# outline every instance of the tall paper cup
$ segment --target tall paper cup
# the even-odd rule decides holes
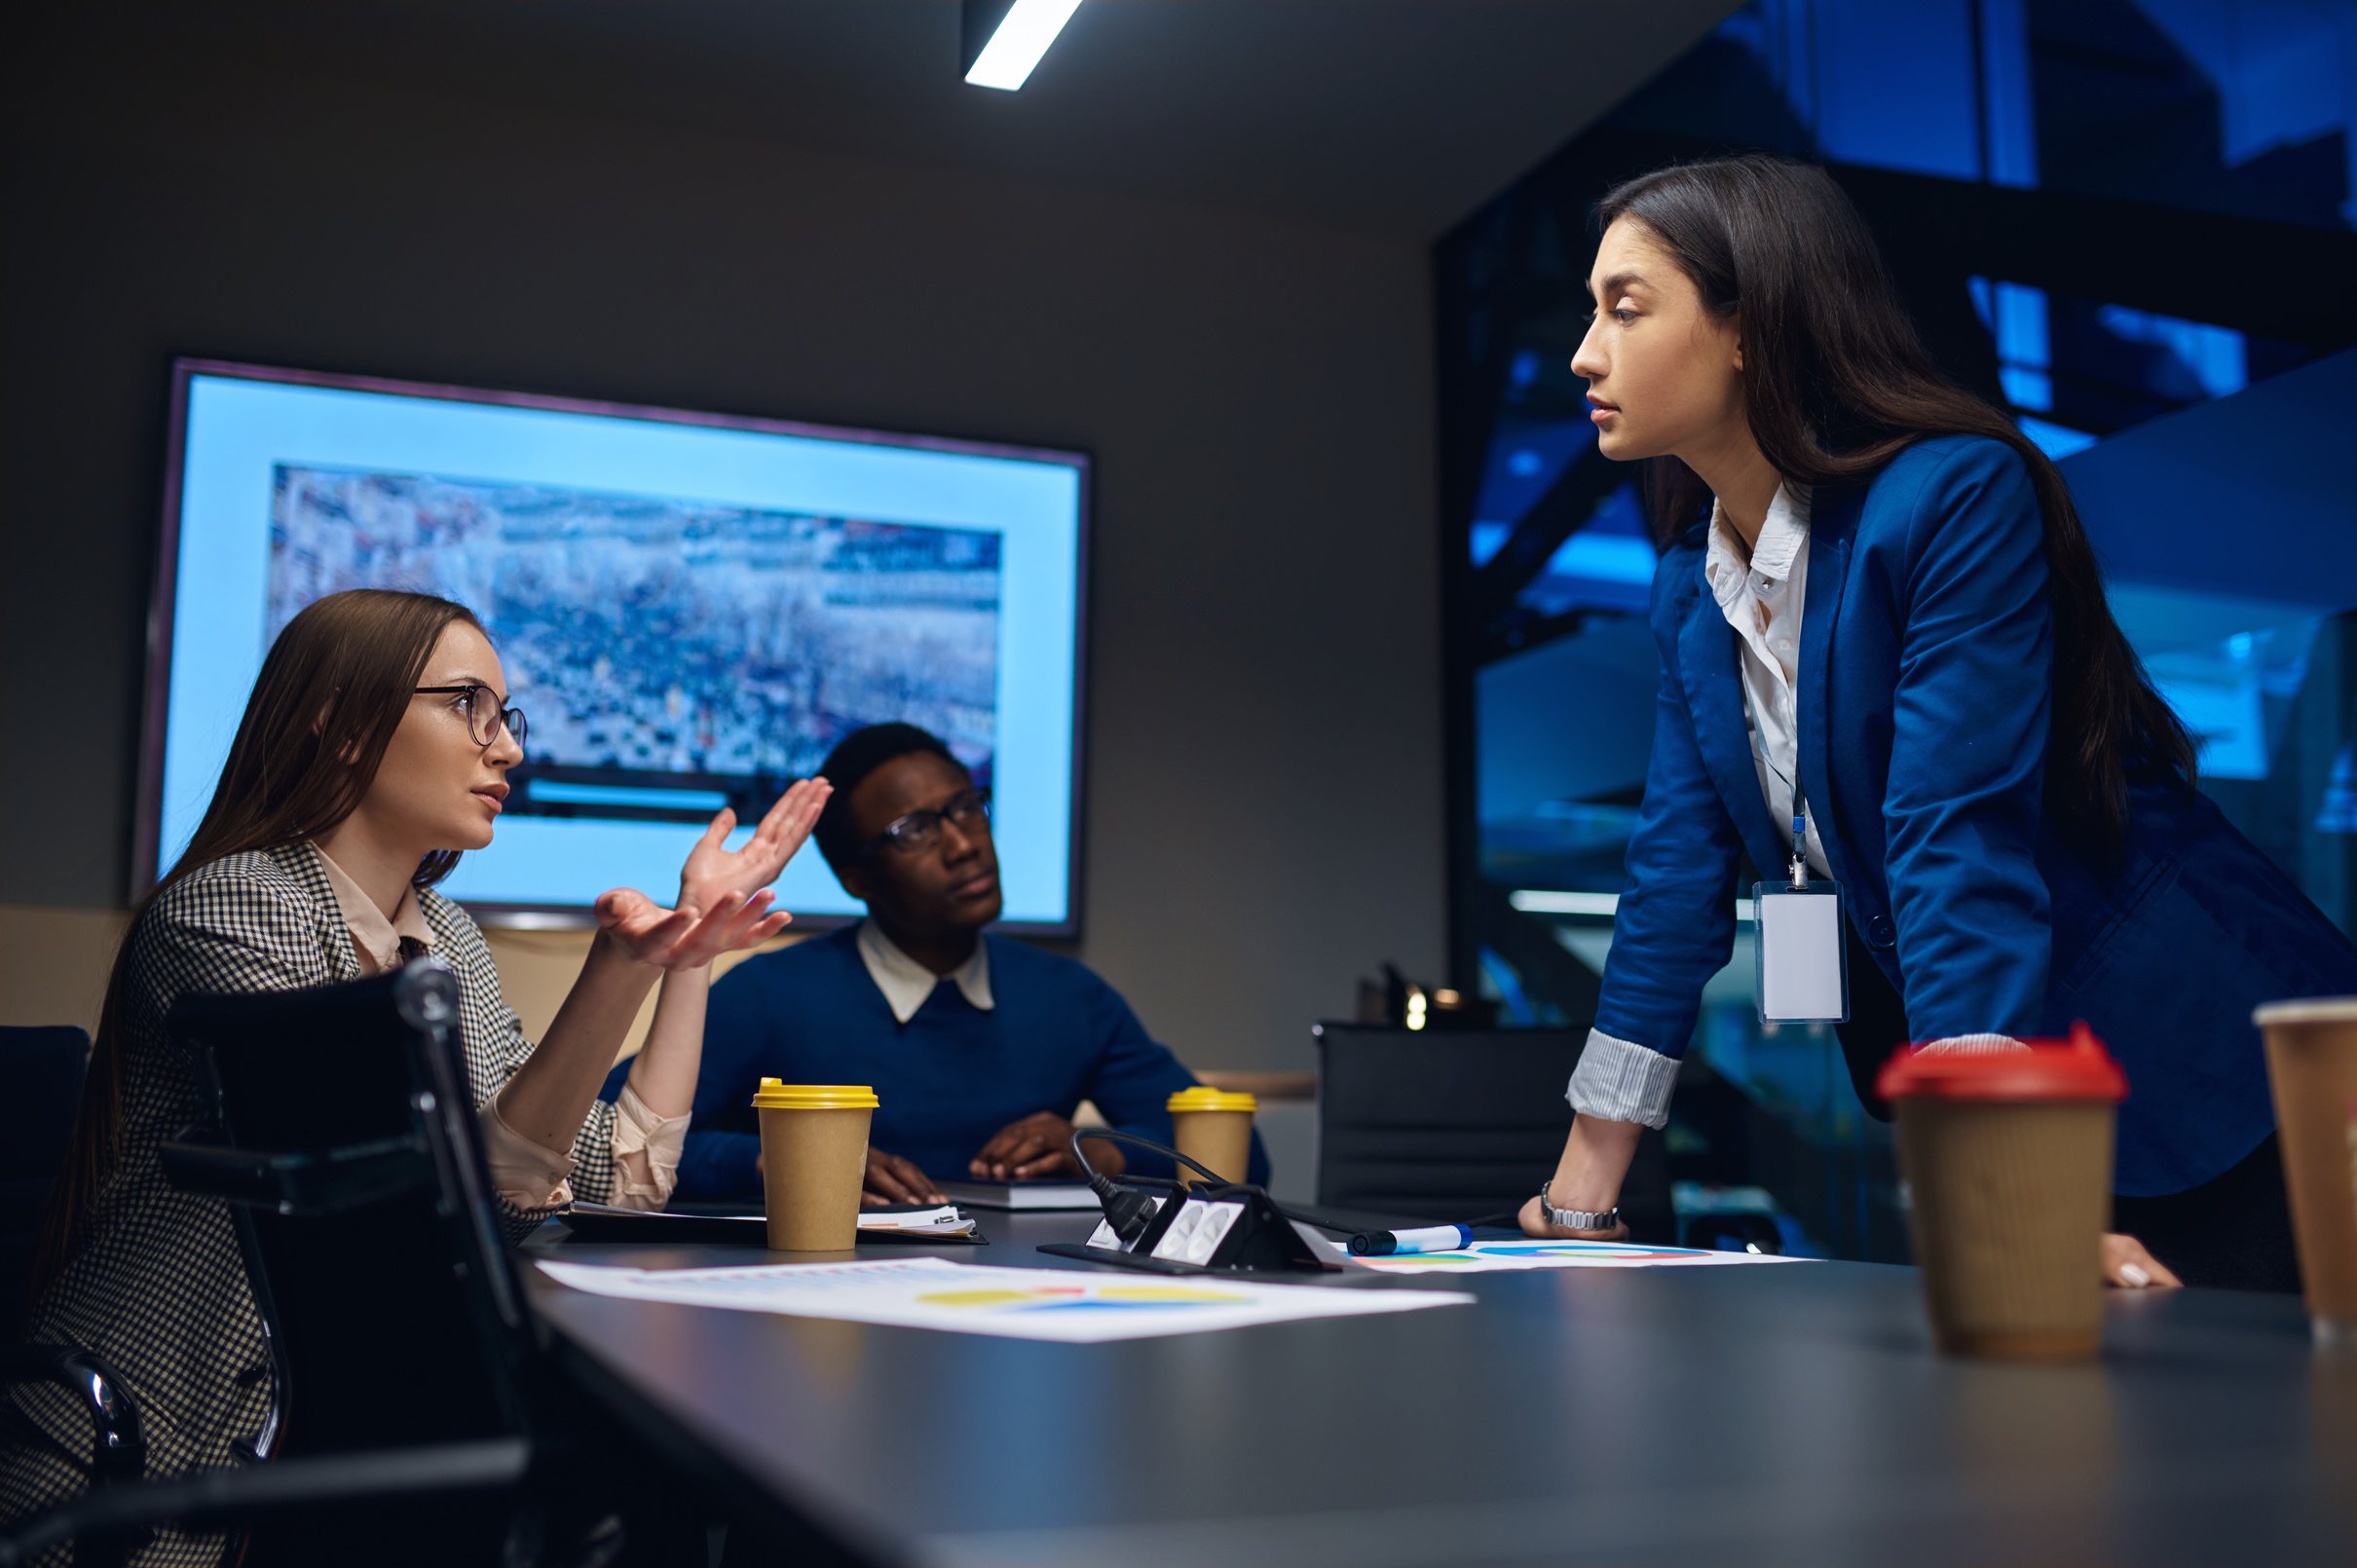
[[[872,1112],[880,1101],[869,1086],[788,1085],[775,1078],[764,1078],[752,1103],[759,1113],[768,1248],[780,1251],[848,1251],[854,1246]]]
[[[2082,1024],[2068,1043],[2029,1043],[2029,1049],[1981,1055],[1902,1050],[1882,1071],[1876,1087],[1895,1107],[1901,1167],[1911,1194],[1910,1223],[1934,1340],[1948,1354],[2017,1360],[2091,1359],[2100,1348],[2104,1311],[2099,1250],[2108,1215],[2116,1104],[2127,1085],[2115,1063]]]
[[[2275,1002],[2257,1009],[2253,1020],[2263,1030],[2286,1180],[2306,1302],[2318,1342],[2357,1346],[2357,1136],[2350,1123],[2351,1101],[2357,1099],[2357,996]]]
[[[1202,1085],[1173,1094],[1166,1103],[1174,1122],[1174,1147],[1232,1182],[1244,1182],[1249,1173],[1253,1117],[1256,1109],[1256,1097],[1247,1093],[1225,1093]],[[1180,1180],[1190,1186],[1204,1181],[1198,1174],[1182,1164],[1177,1169]]]

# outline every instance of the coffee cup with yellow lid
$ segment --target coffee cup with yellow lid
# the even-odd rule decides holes
[[[871,1086],[789,1084],[765,1076],[752,1102],[759,1115],[768,1246],[772,1251],[847,1251],[854,1246],[872,1114],[880,1102]]]
[[[1217,1174],[1225,1183],[1244,1182],[1249,1173],[1253,1120],[1258,1104],[1253,1094],[1224,1092],[1208,1086],[1197,1085],[1171,1095],[1166,1104],[1174,1123],[1174,1147]],[[1177,1172],[1181,1181],[1191,1186],[1204,1180],[1200,1174],[1181,1164]]]

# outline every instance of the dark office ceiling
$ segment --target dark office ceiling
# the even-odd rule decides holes
[[[1292,213],[1303,220],[1422,239],[1439,235],[1667,63],[1734,8],[1727,0],[1087,0],[1021,93],[968,88],[958,79],[959,0],[220,0],[220,4],[64,7],[50,15],[48,48],[107,51],[140,46],[183,62],[217,53],[323,72],[393,78],[430,90],[539,102],[906,163],[966,166],[1170,198]]]

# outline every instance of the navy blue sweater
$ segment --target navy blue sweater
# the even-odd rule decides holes
[[[1189,1070],[1146,1033],[1121,996],[1085,966],[1004,938],[987,935],[993,1010],[976,1010],[952,984],[940,985],[905,1026],[897,1021],[860,957],[853,926],[736,965],[714,986],[709,1004],[702,1064],[675,1196],[688,1201],[760,1196],[758,1119],[750,1103],[760,1078],[874,1085],[880,1102],[872,1123],[871,1146],[909,1159],[937,1179],[971,1180],[968,1162],[998,1130],[1042,1109],[1067,1118],[1087,1099],[1116,1127],[1167,1143],[1172,1131],[1166,1099],[1196,1082]],[[1125,1148],[1131,1172],[1168,1176],[1169,1161]],[[1250,1180],[1266,1181],[1266,1156],[1255,1134]],[[625,1062],[608,1079],[605,1098],[617,1097],[629,1067]]]

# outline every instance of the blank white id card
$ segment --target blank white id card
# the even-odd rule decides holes
[[[1758,960],[1758,996],[1761,1019],[1770,1023],[1846,1022],[1848,1015],[1846,954],[1838,885],[1827,879],[1797,890],[1786,884],[1759,883],[1754,889]]]

